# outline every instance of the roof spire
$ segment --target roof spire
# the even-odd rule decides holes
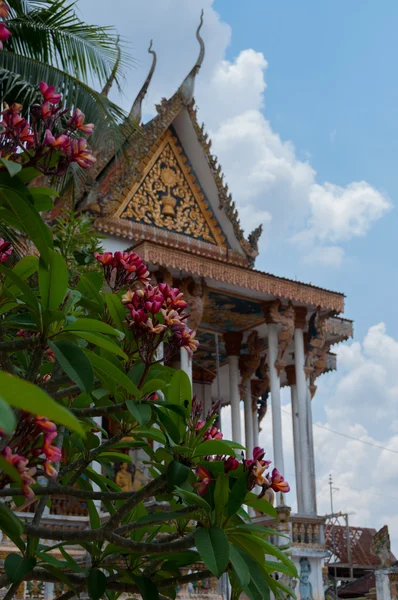
[[[194,91],[195,77],[199,70],[203,62],[205,54],[205,47],[204,42],[200,34],[201,29],[203,24],[203,19],[204,11],[202,8],[200,19],[200,23],[197,29],[196,33],[196,37],[200,46],[200,50],[198,58],[194,66],[190,72],[181,85],[179,90],[183,100],[186,105],[190,104],[193,98]]]
[[[133,104],[129,114],[129,119],[137,124],[141,123],[142,113],[142,103],[145,96],[147,92],[154,72],[156,67],[157,57],[156,52],[152,48],[152,39],[147,52],[153,55],[152,64],[150,70],[146,79]]]
[[[117,48],[117,57],[114,66],[110,75],[106,83],[105,84],[101,93],[104,97],[107,97],[114,82],[116,78],[116,74],[118,70],[120,63],[121,56],[120,41],[120,36],[118,35],[116,44]]]

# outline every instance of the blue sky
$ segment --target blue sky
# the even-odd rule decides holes
[[[264,53],[269,65],[267,72],[266,115],[283,138],[292,140],[300,157],[305,160],[308,154],[319,179],[344,185],[351,181],[364,179],[389,195],[393,202],[398,192],[397,166],[398,160],[398,84],[394,74],[398,60],[398,46],[396,34],[398,23],[398,4],[393,0],[377,3],[371,0],[337,0],[330,2],[287,0],[283,2],[253,0],[242,9],[242,3],[225,0],[216,0],[215,7],[232,28],[233,34],[225,55],[231,60],[244,48],[251,47]],[[392,210],[388,216],[376,223],[367,236],[350,242],[351,260],[339,270],[303,269],[297,275],[329,288],[344,291],[347,295],[347,315],[355,319],[357,336],[363,336],[373,318],[385,321],[391,334],[398,336],[398,320],[396,308],[398,297],[394,250],[398,220],[397,210]],[[286,260],[282,257],[271,266],[278,272],[286,272]]]
[[[113,99],[129,109],[149,69],[148,42],[152,37],[159,61],[144,107],[145,119],[154,115],[154,104],[174,93],[195,62],[198,50],[195,34],[201,8],[206,9],[203,35],[206,45],[206,58],[197,80],[196,99],[199,106],[199,119],[205,122],[247,232],[263,220],[264,228],[257,268],[342,292],[347,295],[346,316],[355,320],[355,340],[338,348],[338,372],[320,377],[313,407],[319,513],[329,512],[328,476],[331,472],[338,488],[336,509],[355,513],[352,523],[379,528],[387,522],[398,553],[398,411],[398,319],[396,315],[398,288],[396,275],[397,181],[398,127],[397,123],[398,87],[395,74],[398,56],[398,5],[395,0],[344,0],[323,1],[219,0],[113,0],[112,7],[106,0],[79,0],[82,17],[100,24],[114,24],[131,48],[136,63],[126,75],[122,95],[113,94]],[[294,485],[294,469],[289,394],[283,393],[283,420],[286,475]],[[272,459],[271,415],[267,415],[260,439]],[[325,427],[371,444],[366,444],[326,431]],[[288,499],[295,509],[294,491]],[[383,446],[391,450],[378,450],[372,444]]]

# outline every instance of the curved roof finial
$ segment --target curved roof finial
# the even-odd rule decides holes
[[[105,97],[107,97],[114,82],[116,78],[116,74],[118,70],[120,63],[121,55],[120,40],[120,36],[118,35],[116,44],[117,48],[117,57],[114,66],[110,75],[102,90],[101,94]]]
[[[157,61],[157,57],[156,53],[152,48],[152,39],[148,49],[148,53],[152,54],[153,58],[151,67],[147,77],[134,102],[130,111],[129,115],[129,119],[137,124],[141,123],[142,113],[142,103],[144,98],[147,93],[149,86],[155,70]]]
[[[194,66],[190,72],[181,85],[179,90],[183,100],[185,104],[190,104],[193,98],[194,91],[195,77],[199,70],[203,62],[205,54],[205,47],[204,42],[200,34],[201,29],[203,25],[203,20],[204,10],[202,9],[200,18],[200,22],[196,32],[196,37],[200,46],[200,50],[198,58]]]

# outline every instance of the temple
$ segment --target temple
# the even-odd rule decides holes
[[[149,49],[153,60],[151,70],[131,108],[129,118],[136,126],[126,139],[124,155],[100,155],[89,179],[74,198],[78,210],[92,215],[96,229],[105,236],[103,247],[108,251],[134,249],[149,266],[154,282],[171,282],[183,290],[189,302],[191,328],[196,330],[201,345],[191,361],[182,350],[180,365],[192,380],[194,393],[202,400],[205,414],[220,399],[223,406],[231,405],[232,439],[246,446],[250,455],[258,442],[262,419],[272,419],[273,441],[273,464],[284,474],[284,432],[282,426],[281,387],[290,387],[295,461],[297,511],[294,515],[288,505],[290,499],[279,494],[274,500],[278,515],[275,526],[291,538],[290,551],[300,574],[299,581],[289,582],[300,600],[320,600],[325,597],[322,569],[327,554],[324,535],[325,518],[317,514],[314,450],[312,427],[312,402],[316,402],[316,388],[322,375],[337,368],[332,346],[352,337],[352,322],[344,318],[344,294],[259,271],[255,267],[262,225],[248,235],[243,232],[236,207],[204,127],[198,121],[194,97],[195,82],[206,53],[200,33],[202,19],[197,32],[199,55],[193,67],[172,97],[162,100],[152,120],[142,123],[142,107],[156,64],[156,55],[151,45]],[[132,476],[127,471],[118,478],[127,487]],[[201,590],[202,597],[222,597],[216,592]],[[50,517],[62,519],[68,507],[63,508]],[[269,522],[263,515],[255,515],[254,519],[260,523]],[[72,514],[71,521],[86,518]],[[225,416],[221,410],[221,428]]]

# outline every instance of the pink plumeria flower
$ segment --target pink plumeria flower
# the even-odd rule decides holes
[[[50,102],[53,104],[57,104],[61,99],[62,98],[62,94],[56,93],[56,89],[55,86],[50,86],[46,83],[44,82],[40,82],[39,87],[40,91],[43,97],[46,102]]]

